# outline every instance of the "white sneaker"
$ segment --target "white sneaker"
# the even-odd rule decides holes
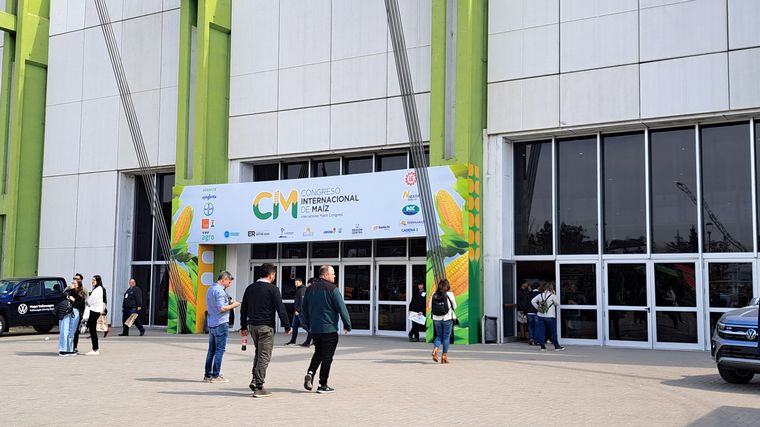
[[[86,355],[99,355],[99,351],[92,350],[94,351],[90,351],[85,354]]]

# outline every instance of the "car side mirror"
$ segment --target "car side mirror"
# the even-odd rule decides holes
[[[20,290],[15,293],[15,298],[18,299],[22,298],[27,296],[27,290],[23,289]]]

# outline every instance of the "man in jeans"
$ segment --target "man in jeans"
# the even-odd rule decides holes
[[[306,290],[302,307],[303,320],[307,330],[311,332],[315,346],[315,351],[305,377],[304,384],[305,389],[312,390],[314,374],[321,364],[317,393],[331,393],[335,390],[327,385],[334,354],[338,343],[338,316],[342,319],[344,332],[348,333],[351,329],[351,321],[340,291],[334,283],[335,273],[332,266],[321,266],[319,272],[319,278]]]
[[[292,331],[291,339],[284,345],[291,345],[296,344],[298,334],[298,330],[301,324],[300,315],[304,292],[305,292],[305,288],[303,285],[303,280],[299,278],[295,278],[294,282],[296,289],[296,293],[294,297],[294,310],[293,317],[291,325]]]
[[[240,306],[239,302],[231,301],[225,291],[231,284],[234,279],[228,271],[223,271],[219,275],[216,283],[209,288],[206,295],[207,313],[207,322],[209,334],[209,343],[205,366],[204,382],[229,382],[229,380],[223,377],[220,372],[223,356],[226,349],[226,344],[228,335],[229,321],[229,312]]]
[[[253,377],[249,386],[253,393],[253,397],[269,397],[272,393],[263,388],[265,382],[266,372],[272,353],[275,331],[275,312],[279,315],[281,324],[285,326],[285,335],[290,335],[291,331],[285,307],[282,301],[280,292],[275,283],[276,265],[266,263],[261,266],[258,280],[246,288],[242,301],[240,327],[240,334],[244,337],[251,334],[255,348],[255,353],[252,371]]]

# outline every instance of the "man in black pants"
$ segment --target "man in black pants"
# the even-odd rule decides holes
[[[320,365],[318,393],[331,393],[335,390],[327,385],[332,361],[338,342],[338,316],[342,320],[344,333],[348,333],[351,329],[351,321],[340,291],[334,283],[335,275],[333,267],[329,266],[321,266],[319,272],[319,277],[306,291],[302,307],[303,319],[307,330],[310,331],[315,345],[315,351],[305,377],[304,384],[305,389],[312,390],[314,374]]]
[[[299,278],[295,278],[294,282],[296,289],[296,293],[294,299],[294,309],[293,318],[291,321],[291,326],[292,330],[291,339],[284,345],[291,345],[296,344],[298,334],[298,330],[301,324],[300,318],[300,314],[302,305],[303,297],[306,288],[303,285],[303,280]]]
[[[127,320],[132,314],[137,313],[141,310],[143,302],[142,295],[142,290],[136,286],[136,281],[133,279],[129,279],[129,287],[125,293],[122,306],[123,308],[123,315],[122,319],[123,325],[123,332],[118,336],[129,336],[129,327],[125,324]],[[138,330],[139,330],[140,336],[144,336],[145,330],[140,321],[138,316],[134,323]]]

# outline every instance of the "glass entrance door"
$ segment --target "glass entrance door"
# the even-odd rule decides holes
[[[607,345],[614,346],[637,347],[652,348],[652,336],[650,332],[651,317],[650,308],[650,295],[647,284],[647,262],[620,262],[605,262],[604,276],[606,293],[605,303],[606,309],[605,336]]]
[[[702,349],[702,320],[700,315],[701,297],[699,290],[700,274],[694,261],[680,262],[659,262],[652,262],[650,282],[654,286],[650,287],[654,302],[654,315],[652,315],[654,348]]]
[[[599,291],[598,264],[594,262],[588,263],[581,261],[562,261],[557,263],[558,293],[560,300],[559,321],[558,328],[561,342],[590,344],[599,343],[601,334],[599,310]]]
[[[353,264],[343,263],[341,275],[341,289],[352,324],[352,334],[369,335],[372,333],[372,268],[371,264]]]
[[[306,263],[296,264],[284,263],[280,265],[280,270],[277,275],[276,280],[278,287],[280,288],[282,299],[287,311],[288,317],[292,321],[294,313],[294,300],[296,292],[295,279],[301,279],[305,285],[307,279],[306,276]],[[279,316],[276,321],[279,323]],[[285,325],[280,325],[278,326],[282,327]]]
[[[727,260],[713,260],[705,261],[705,274],[707,275],[706,292],[707,319],[705,325],[709,325],[705,337],[708,341],[715,329],[717,322],[725,312],[747,306],[751,300],[753,296],[757,294],[753,278],[755,277],[753,260],[725,259]]]
[[[405,336],[407,328],[407,313],[409,281],[411,272],[407,263],[380,263],[376,265],[375,310],[375,331],[377,335],[396,336]]]

